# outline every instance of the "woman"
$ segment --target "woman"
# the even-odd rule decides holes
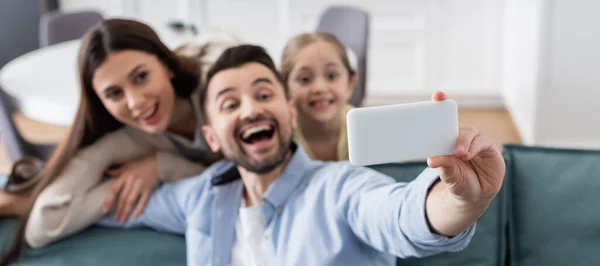
[[[114,211],[116,220],[125,220],[131,212],[135,203],[134,216],[140,214],[152,190],[161,182],[168,182],[198,174],[206,166],[219,159],[220,155],[210,152],[200,131],[201,117],[196,88],[200,85],[200,67],[194,60],[178,56],[167,48],[149,26],[131,20],[112,19],[102,21],[85,35],[80,49],[78,66],[81,89],[79,109],[70,130],[53,155],[36,177],[39,181],[33,194],[35,201],[29,213],[24,213],[15,245],[0,264],[6,264],[19,253],[23,239],[32,247],[36,248],[81,230],[94,223],[107,212]],[[20,208],[19,212],[27,212],[27,209]]]

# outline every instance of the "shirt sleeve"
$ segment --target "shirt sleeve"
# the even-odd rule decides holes
[[[185,198],[187,193],[185,188],[191,180],[182,180],[182,181],[161,185],[150,197],[142,214],[136,218],[131,218],[124,222],[119,222],[114,220],[114,213],[108,213],[98,221],[98,224],[107,227],[129,228],[140,227],[149,227],[155,230],[165,232],[184,234],[186,227],[186,215],[180,199]],[[200,177],[194,177],[189,179],[195,179]]]
[[[408,183],[398,182],[374,170],[365,168],[351,168],[338,185],[339,192],[337,209],[346,220],[353,231],[358,237],[373,247],[383,252],[389,253],[401,258],[429,256],[443,252],[454,252],[462,250],[467,246],[475,232],[475,224],[462,233],[451,238],[432,233],[426,220],[425,201],[429,189],[439,177],[435,169],[427,168],[414,180]]]
[[[185,234],[188,216],[198,208],[206,205],[211,194],[211,181],[213,177],[221,174],[234,165],[227,161],[220,161],[211,165],[199,175],[174,182],[161,185],[151,196],[142,214],[136,218],[131,218],[124,222],[118,222],[113,220],[114,215],[110,213],[99,219],[98,224],[107,227],[129,228],[140,227],[149,227],[158,231],[182,234]]]

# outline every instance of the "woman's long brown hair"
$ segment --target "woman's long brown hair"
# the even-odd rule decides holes
[[[79,105],[74,121],[66,135],[57,147],[53,154],[36,176],[39,182],[32,192],[32,199],[28,210],[31,210],[34,200],[44,188],[51,184],[81,148],[88,146],[106,134],[120,128],[124,125],[118,121],[108,112],[95,92],[92,85],[92,79],[96,68],[101,65],[110,53],[125,50],[136,50],[153,54],[173,72],[175,76],[171,79],[176,96],[186,98],[199,86],[200,70],[198,64],[193,60],[178,56],[162,43],[157,35],[150,27],[137,21],[121,19],[110,19],[102,21],[87,32],[83,37],[78,56],[78,68],[79,82],[81,87]],[[0,261],[1,266],[7,265],[20,257],[26,245],[24,235],[30,211],[21,217],[16,236],[11,247]]]

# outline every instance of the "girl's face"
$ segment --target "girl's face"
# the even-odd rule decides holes
[[[344,66],[338,52],[332,44],[324,41],[318,41],[302,49],[296,58],[295,63],[290,73],[288,84],[290,95],[295,101],[299,117],[321,123],[326,123],[339,118],[341,110],[348,100],[351,95],[356,79],[354,76],[351,77],[348,71]]]
[[[109,54],[103,63],[95,70],[92,81],[94,90],[109,113],[123,124],[129,125],[150,133],[158,133],[166,131],[174,112],[175,94],[171,81],[173,74],[155,55],[141,51],[133,50],[125,50]]]

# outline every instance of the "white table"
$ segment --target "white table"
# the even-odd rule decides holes
[[[76,40],[58,44],[27,53],[11,61],[0,70],[0,87],[8,94],[16,99],[17,108],[24,116],[38,121],[66,126],[70,125],[77,109],[79,94],[76,60],[77,52],[80,42]]]
[[[15,58],[0,69],[0,87],[8,94],[16,99],[16,107],[23,116],[37,121],[64,126],[70,126],[75,116],[79,101],[79,84],[77,70],[77,55],[81,40],[74,40],[41,48]],[[195,38],[188,33],[177,33],[165,28],[158,28],[157,33],[169,48],[173,49],[184,43]]]
[[[69,126],[72,122],[78,107],[79,95],[79,86],[77,74],[77,54],[80,44],[80,40],[74,40],[42,48],[23,55],[13,60],[0,69],[0,86],[8,94],[16,99],[16,106],[20,113],[26,117],[37,121],[64,126]],[[161,37],[167,46],[173,49],[192,38],[188,36],[184,37],[162,36]],[[283,47],[270,47],[265,47],[271,55],[277,65]],[[356,67],[356,60],[354,54],[350,53],[351,64]]]

